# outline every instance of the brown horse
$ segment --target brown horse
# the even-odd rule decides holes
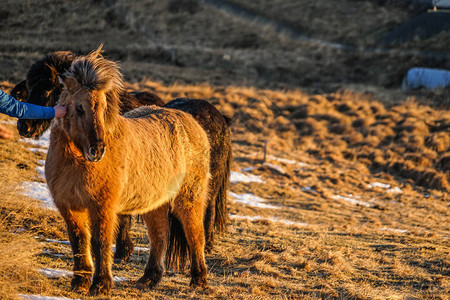
[[[64,88],[59,101],[68,111],[65,118],[56,122],[51,131],[50,145],[46,161],[45,170],[48,185],[58,209],[66,222],[74,257],[74,277],[71,283],[73,289],[82,290],[89,286],[91,295],[108,294],[113,283],[111,274],[112,256],[111,246],[114,234],[114,225],[118,213],[126,214],[137,213],[143,214],[148,230],[151,247],[149,258],[144,274],[137,283],[152,287],[158,283],[162,277],[169,234],[169,211],[177,218],[182,226],[190,256],[191,270],[191,286],[205,286],[207,282],[204,252],[205,241],[203,220],[208,191],[210,147],[206,133],[190,115],[178,110],[160,108],[155,106],[138,108],[123,116],[119,114],[120,95],[123,88],[122,76],[115,62],[104,59],[98,50],[85,57],[77,58],[61,79]],[[95,260],[95,270],[91,286],[93,266],[90,251],[90,236]]]
[[[219,112],[213,105],[206,101],[186,98],[172,100],[166,104],[156,95],[148,92],[137,92],[131,93],[123,92],[120,96],[120,110],[121,114],[140,106],[154,104],[187,112],[195,118],[207,133],[211,147],[210,166],[211,177],[209,189],[209,197],[205,214],[204,221],[206,244],[206,251],[212,250],[215,235],[224,231],[227,219],[227,211],[226,202],[232,156],[230,129],[231,120]],[[11,92],[11,95],[22,101],[44,106],[56,106],[63,87],[58,83],[58,74],[65,73],[77,56],[69,51],[58,51],[49,53],[32,65],[27,73],[26,79],[15,86]],[[119,215],[118,226],[118,234],[116,240],[116,250],[114,258],[118,260],[127,260],[133,251],[133,243],[129,234],[131,222],[131,215]],[[186,243],[177,241],[184,236],[179,222],[170,215],[171,221],[170,240],[167,255],[166,266],[183,266],[184,262],[183,258],[187,258],[187,249],[180,248],[174,249],[176,244],[182,245]],[[27,137],[38,137],[51,126],[49,120],[19,120],[17,126],[20,135]],[[181,258],[178,262],[177,258]]]

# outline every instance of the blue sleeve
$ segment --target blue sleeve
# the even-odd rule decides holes
[[[50,119],[55,117],[55,111],[53,107],[47,107],[21,102],[17,100],[11,96],[0,90],[0,112],[16,118],[23,119]]]

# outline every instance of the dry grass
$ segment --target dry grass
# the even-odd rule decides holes
[[[43,277],[37,273],[37,256],[41,248],[33,237],[36,234],[45,232],[50,234],[54,231],[44,224],[54,223],[54,219],[49,218],[49,213],[36,207],[37,202],[18,194],[22,181],[34,177],[34,173],[28,165],[35,159],[31,154],[26,155],[22,152],[27,152],[23,146],[14,141],[8,141],[2,140],[0,144],[1,159],[0,166],[0,175],[2,182],[0,189],[1,198],[0,207],[0,296],[3,300],[14,298],[17,293],[41,293],[49,288],[53,289]]]
[[[413,66],[449,67],[448,62],[396,50],[386,53],[337,50],[323,45],[295,40],[273,28],[197,1],[183,0],[159,1],[47,1],[7,0],[0,9],[0,15],[4,21],[0,46],[0,68],[1,88],[7,91],[24,76],[30,65],[49,51],[71,50],[83,55],[104,42],[107,56],[121,61],[129,90],[153,90],[166,101],[176,97],[205,98],[233,119],[234,172],[249,168],[247,172],[261,177],[265,183],[232,183],[231,191],[237,194],[252,193],[276,208],[260,208],[236,202],[230,197],[229,212],[232,217],[227,231],[207,258],[209,286],[206,290],[190,289],[188,271],[176,272],[169,270],[156,290],[140,291],[133,284],[142,274],[148,253],[140,251],[133,254],[130,262],[113,266],[114,275],[125,277],[128,281],[116,283],[111,299],[162,298],[271,299],[446,299],[450,293],[449,201],[450,175],[448,90],[416,91],[406,96],[398,87],[407,69]],[[47,279],[35,272],[40,268],[72,269],[71,247],[61,244],[45,243],[45,239],[67,240],[63,222],[57,212],[44,209],[20,193],[21,181],[40,180],[35,170],[44,154],[30,152],[27,145],[18,141],[17,131],[6,116],[0,117],[15,134],[13,141],[0,141],[0,298],[13,298],[17,293],[62,296],[74,298],[86,297],[70,292],[70,278]],[[387,9],[371,1],[291,1],[233,1],[278,21],[287,22],[313,38],[370,47],[378,37],[417,12],[397,6]],[[403,50],[447,51],[448,33],[443,33],[436,37],[399,46]],[[134,224],[131,235],[138,246],[148,246],[144,225]],[[178,10],[178,4],[187,5],[188,9]],[[265,147],[268,160],[263,161]]]
[[[356,298],[360,299],[397,298],[444,299],[450,292],[448,273],[450,267],[448,242],[449,232],[448,192],[444,183],[448,182],[447,153],[432,145],[445,143],[440,130],[449,111],[437,110],[411,102],[388,107],[361,94],[347,92],[318,95],[312,95],[296,90],[280,91],[235,87],[216,87],[208,85],[164,85],[149,80],[127,85],[129,89],[154,91],[166,100],[182,96],[206,98],[234,118],[233,133],[234,162],[233,170],[241,172],[243,168],[252,167],[249,172],[262,178],[266,183],[232,183],[231,191],[238,194],[251,193],[265,199],[267,203],[279,208],[259,208],[234,202],[230,196],[229,212],[232,217],[227,231],[207,258],[209,286],[205,291],[188,288],[189,276],[187,270],[179,272],[168,271],[159,286],[154,291],[144,291],[134,288],[134,281],[140,277],[146,261],[147,252],[135,252],[130,262],[113,266],[114,275],[125,277],[128,281],[116,284],[111,295],[113,299],[152,298],[270,299],[275,298],[313,299],[328,298],[339,299]],[[17,140],[0,142],[0,155],[4,172],[0,182],[6,198],[19,205],[2,205],[2,233],[29,243],[31,237],[67,239],[59,214],[31,205],[29,199],[19,195],[17,187],[21,181],[36,178],[35,168],[37,159],[43,159],[43,154],[31,153]],[[8,276],[9,289],[2,292],[10,296],[15,293],[37,293],[75,298],[81,296],[69,291],[69,278],[43,279],[31,270],[44,267],[70,270],[72,262],[70,248],[65,245],[47,243],[29,253],[24,268],[38,277],[21,281]],[[131,235],[139,246],[148,246],[143,224],[134,224]],[[401,189],[402,193],[388,192],[386,187],[378,186],[368,187],[375,182],[380,182]],[[264,143],[267,142],[267,162],[263,162]],[[405,136],[383,143],[392,134]],[[308,134],[298,123],[311,124]],[[11,230],[25,228],[18,235],[10,235]],[[301,164],[292,164],[277,157],[296,161]],[[9,274],[8,263],[0,268]],[[409,147],[415,148],[413,152],[405,156]],[[344,130],[338,130],[337,125],[344,126]]]

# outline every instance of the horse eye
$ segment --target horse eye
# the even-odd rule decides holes
[[[81,105],[77,105],[76,107],[76,111],[79,116],[82,116],[84,113],[84,111]]]

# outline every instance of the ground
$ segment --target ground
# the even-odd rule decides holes
[[[107,57],[120,60],[129,90],[153,91],[166,101],[181,96],[206,99],[232,118],[233,169],[228,208],[230,218],[226,233],[218,239],[212,253],[207,256],[209,286],[205,290],[189,288],[189,272],[168,270],[159,286],[153,291],[135,289],[134,283],[142,274],[148,252],[144,225],[135,222],[132,228],[133,239],[139,247],[128,263],[114,264],[113,271],[118,280],[111,294],[111,299],[159,298],[280,299],[445,299],[450,295],[449,199],[450,175],[448,90],[416,91],[406,94],[399,89],[402,76],[410,66],[448,67],[448,60],[427,54],[447,52],[448,33],[385,48],[376,43],[382,36],[423,11],[396,1],[297,1],[145,1],[7,1],[0,14],[5,21],[1,23],[0,68],[1,88],[6,91],[24,77],[30,64],[50,51],[63,50],[86,53],[104,43]],[[45,156],[45,146],[20,139],[15,128],[15,120],[1,115],[1,124],[14,132],[14,140],[0,140],[0,282],[0,296],[13,299],[17,294],[35,294],[73,298],[87,297],[70,291],[70,275],[53,273],[54,279],[37,272],[44,269],[71,271],[72,258],[64,223],[58,213],[43,206],[41,201],[25,196],[24,182],[37,182],[46,186],[40,174]]]

